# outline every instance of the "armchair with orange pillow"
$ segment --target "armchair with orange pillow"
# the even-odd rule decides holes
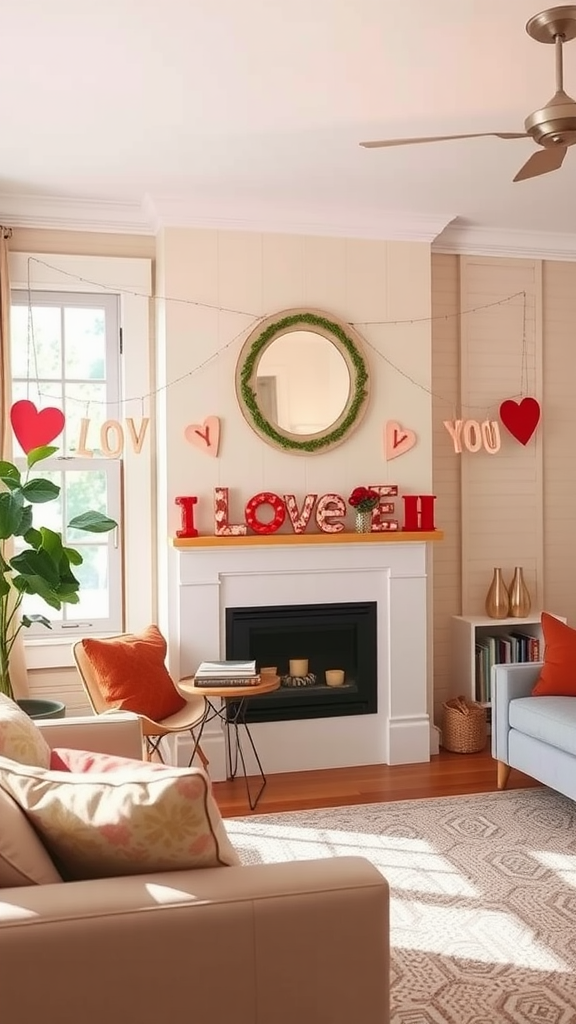
[[[498,787],[505,789],[512,767],[571,798],[576,800],[576,631],[554,615],[543,612],[541,619],[544,648],[541,661],[495,666],[492,671],[492,753],[498,764]]]
[[[107,638],[85,638],[75,643],[72,648],[75,661],[84,687],[93,710],[97,714],[113,711],[131,711],[139,716],[149,755],[156,754],[162,759],[160,743],[164,736],[181,732],[190,732],[194,739],[194,729],[200,726],[207,712],[206,700],[200,695],[185,696],[177,689],[166,667],[167,644],[158,627],[152,624],[139,634],[127,633]],[[209,761],[199,745],[196,752],[205,768]]]

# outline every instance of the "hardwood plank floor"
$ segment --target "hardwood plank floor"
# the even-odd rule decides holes
[[[478,754],[454,754],[443,750],[428,763],[397,766],[375,765],[350,768],[269,775],[266,787],[254,813],[249,810],[243,777],[214,784],[214,794],[223,817],[241,816],[303,809],[496,791],[496,764],[488,749]],[[538,785],[534,780],[513,770],[506,788],[521,788]],[[251,784],[256,787],[259,780],[255,777]]]

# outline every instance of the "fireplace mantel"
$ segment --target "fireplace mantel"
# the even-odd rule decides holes
[[[180,651],[180,677],[192,676],[201,660],[225,658],[225,608],[373,600],[377,605],[378,713],[360,716],[257,723],[251,727],[265,770],[271,773],[380,763],[397,764],[429,761],[431,747],[428,668],[430,664],[428,636],[429,560],[433,540],[441,540],[442,532],[406,534],[400,531],[389,534],[314,534],[225,538],[203,537],[175,541],[171,552],[178,584],[177,609],[178,636],[171,635],[172,647]],[[206,726],[202,740],[214,781],[225,778],[224,736],[219,722]],[[186,758],[185,740],[180,741],[179,761]]]
[[[171,543],[176,548],[196,548],[200,547],[261,545],[265,546],[315,544],[413,543],[433,542],[442,540],[444,535],[442,530],[410,532],[399,530],[362,533],[344,531],[334,534],[315,532],[299,534],[294,533],[263,535],[248,534],[243,536],[228,536],[202,535],[192,538],[172,538]]]

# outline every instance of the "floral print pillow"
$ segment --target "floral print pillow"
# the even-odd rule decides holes
[[[25,764],[45,768],[49,768],[51,753],[50,748],[41,732],[28,715],[12,700],[3,694],[0,694],[0,756]]]
[[[228,838],[205,772],[200,769],[164,767],[163,771],[140,764],[132,771],[74,773],[56,771],[16,764],[0,758],[0,784],[22,808],[66,879],[83,879],[239,864],[239,859]]]

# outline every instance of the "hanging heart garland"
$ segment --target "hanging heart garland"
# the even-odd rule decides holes
[[[52,406],[38,411],[33,401],[21,400],[13,404],[10,411],[10,417],[12,426],[16,439],[25,453],[29,453],[32,449],[50,444],[63,430],[65,422],[64,413],[59,409]]]
[[[210,456],[217,457],[219,448],[220,428],[220,421],[218,417],[214,416],[209,416],[200,424],[189,424],[185,429],[185,437],[188,442]]]
[[[540,405],[536,399],[527,397],[518,402],[512,399],[503,401],[499,408],[500,420],[513,437],[523,445],[526,445],[534,433],[539,422],[541,413]]]
[[[416,445],[416,436],[415,432],[408,428],[402,427],[397,421],[388,421],[385,426],[385,457],[389,461],[411,450]]]

